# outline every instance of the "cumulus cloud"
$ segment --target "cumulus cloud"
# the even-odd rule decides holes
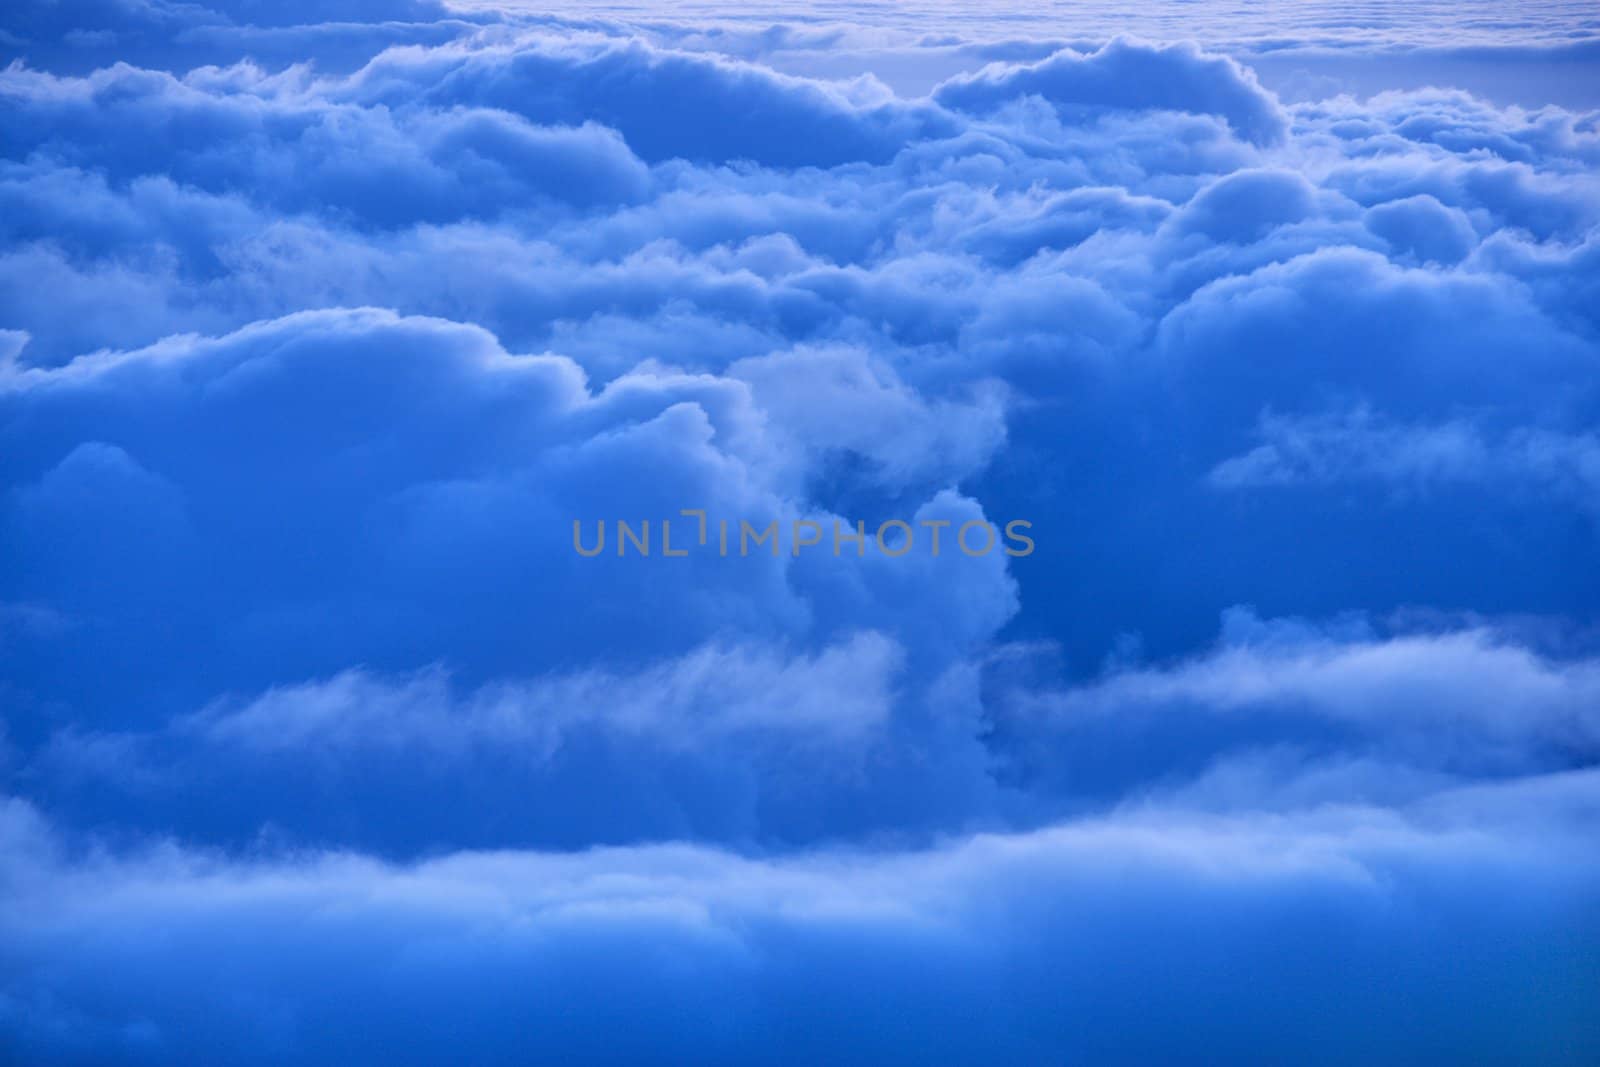
[[[572,122],[591,117],[618,130],[649,161],[682,158],[697,162],[751,161],[776,166],[833,165],[854,161],[884,162],[906,141],[953,131],[955,123],[935,110],[903,103],[870,81],[835,85],[785,77],[763,68],[707,56],[653,48],[638,42],[584,42],[534,38],[509,48],[493,47],[388,50],[352,78],[339,96],[364,103],[493,106],[542,122]]]
[[[419,747],[444,755],[463,746],[496,745],[523,748],[533,760],[549,758],[568,731],[590,724],[623,733],[650,735],[654,744],[668,749],[731,732],[777,730],[820,739],[872,730],[887,714],[898,656],[894,644],[875,634],[863,634],[812,659],[782,662],[763,649],[703,649],[684,659],[623,679],[596,672],[520,684],[494,683],[457,702],[442,672],[428,671],[390,684],[359,671],[347,671],[321,684],[274,689],[240,707],[218,704],[181,722],[180,729],[216,744],[263,752],[322,752],[370,746],[400,749]]]
[[[1172,663],[1117,665],[1098,680],[1064,688],[1038,686],[1017,665],[1026,648],[1000,657],[993,668],[996,697],[989,708],[1022,773],[1053,777],[1060,787],[1105,795],[1204,776],[1241,759],[1295,753],[1278,771],[1289,781],[1317,766],[1367,760],[1429,772],[1420,776],[1380,775],[1372,781],[1326,781],[1330,797],[1364,796],[1367,787],[1414,788],[1441,775],[1489,777],[1590,766],[1600,754],[1600,721],[1595,715],[1596,662],[1591,656],[1561,657],[1531,647],[1519,636],[1485,625],[1377,633],[1361,618],[1317,627],[1293,620],[1262,621],[1246,609],[1228,612],[1220,641],[1207,652]],[[1095,767],[1084,767],[1085,757],[1057,754],[1065,750],[1094,753]]]
[[[974,705],[960,693],[927,692],[898,643],[866,631],[807,655],[755,643],[711,645],[631,670],[590,668],[471,685],[438,666],[395,676],[362,669],[217,700],[145,731],[63,729],[36,753],[24,772],[58,802],[120,821],[114,809],[133,799],[145,812],[190,810],[187,834],[221,843],[252,838],[265,817],[279,835],[407,855],[436,850],[443,841],[489,847],[510,842],[556,848],[677,838],[773,844],[833,838],[842,825],[923,836],[970,817],[986,790]],[[473,829],[461,826],[459,812],[481,810]]]
[[[1016,65],[994,64],[972,75],[959,75],[934,90],[935,101],[965,111],[991,111],[1004,102],[1025,96],[1041,96],[1066,117],[1100,109],[1166,109],[1216,115],[1253,143],[1270,143],[1281,139],[1288,124],[1272,96],[1260,88],[1252,74],[1224,57],[1204,54],[1192,45],[1155,46],[1119,36],[1088,56],[1067,49],[1037,63]]]
[[[1390,424],[1361,409],[1296,419],[1264,414],[1260,427],[1261,445],[1214,466],[1207,479],[1221,489],[1247,489],[1362,481],[1385,483],[1412,492],[1466,484],[1546,491],[1591,508],[1597,500],[1596,476],[1600,473],[1600,443],[1591,435],[1522,428],[1497,436],[1466,420],[1424,425]]]
[[[982,836],[931,850],[746,857],[683,845],[566,854],[463,852],[401,867],[342,852],[229,861],[172,847],[76,860],[30,807],[11,800],[0,825],[7,870],[3,927],[11,975],[3,1000],[9,1047],[21,1057],[128,1062],[228,1054],[259,1059],[380,1056],[425,1063],[441,1055],[509,1059],[532,1045],[556,1055],[667,1062],[685,1054],[728,1063],[769,1052],[774,1029],[801,1034],[784,1049],[844,1062],[881,1062],[919,1049],[962,1060],[1110,1054],[1186,1058],[1202,1032],[1212,1055],[1338,1063],[1377,1047],[1431,1057],[1584,1058],[1600,1039],[1579,998],[1547,992],[1551,963],[1569,991],[1593,980],[1594,914],[1573,908],[1594,893],[1597,873],[1581,829],[1596,792],[1590,773],[1454,795],[1399,812],[1357,808],[1280,819],[1139,815],[1074,822],[1023,835]],[[1547,924],[1552,913],[1572,916],[1558,933]]]
[[[806,1060],[1240,1060],[1585,1062],[1597,1039],[1573,993],[1592,983],[1596,726],[1596,362],[1600,357],[1600,140],[1579,79],[1520,75],[1580,65],[1594,43],[1556,7],[1492,20],[1398,5],[1376,12],[1128,12],[841,10],[801,22],[644,9],[531,11],[517,4],[162,2],[13,3],[0,23],[0,533],[0,955],[0,1049],[23,1063],[262,1059],[768,1059],[777,1032]],[[1033,551],[966,550],[1021,519]],[[739,551],[739,523],[782,531],[778,551]],[[653,555],[619,553],[619,522],[649,526]],[[573,524],[611,537],[595,557],[575,550]]]
[[[518,835],[567,843],[679,833],[814,838],[841,824],[904,820],[914,797],[935,824],[952,816],[930,785],[952,762],[982,760],[971,699],[939,693],[944,663],[970,655],[1017,611],[1016,589],[998,542],[971,556],[956,541],[962,525],[1004,522],[959,493],[928,487],[980,467],[1001,437],[998,404],[935,407],[858,354],[771,353],[725,377],[643,366],[594,391],[567,358],[509,354],[481,328],[365,310],[300,313],[215,338],[175,337],[141,351],[96,353],[60,367],[13,366],[4,386],[11,491],[0,514],[8,560],[4,600],[54,609],[82,626],[29,636],[9,675],[20,694],[44,700],[70,693],[80,712],[39,751],[38,772],[51,782],[159,786],[155,803],[181,806],[220,783],[206,768],[227,766],[233,799],[209,805],[206,835],[245,835],[263,815],[317,836],[332,832],[327,807],[283,786],[296,763],[269,760],[289,743],[295,757],[330,762],[328,785],[344,811],[368,810],[379,825],[360,839],[411,849],[445,834],[464,803],[458,782],[438,781],[439,758],[455,752],[476,796],[497,795],[506,815],[540,804]],[[810,457],[858,456],[874,466],[880,512],[828,511],[813,484],[826,462]],[[879,522],[943,525],[944,550],[891,559],[877,545]],[[158,729],[229,692],[266,691],[254,704],[164,738]],[[637,799],[615,801],[596,819],[561,810],[614,776],[638,778]],[[896,742],[938,730],[899,718],[909,704],[951,710],[936,752],[901,755]],[[383,819],[415,771],[446,823]],[[618,522],[644,528],[654,556],[624,551]],[[839,739],[859,775],[875,760],[876,778],[840,785]],[[591,543],[604,523],[612,537],[595,559],[578,554],[574,526]],[[780,530],[781,552],[746,545],[745,528]],[[539,793],[524,789],[528,769],[562,750]],[[855,790],[865,816],[810,807]],[[457,671],[467,696],[453,697],[433,665]],[[872,519],[860,545],[839,550],[833,540]],[[897,668],[903,655],[917,665],[902,703]],[[826,387],[838,394],[796,405],[797,390]],[[828,387],[816,371],[834,359],[843,377]],[[845,416],[831,433],[814,421],[828,409]],[[810,526],[815,547],[798,552],[799,524]],[[767,774],[787,781],[775,796],[758,785]],[[127,685],[144,693],[136,709],[122,704]],[[960,795],[988,787],[966,771]],[[666,559],[668,536],[689,556]]]
[[[1469,220],[1459,211],[1448,208],[1426,193],[1417,196],[1383,202],[1369,209],[1365,219],[1367,226],[1402,253],[1409,253],[1420,262],[1457,263],[1474,249],[1477,236]]]
[[[728,369],[729,376],[751,383],[754,397],[773,422],[793,436],[798,448],[852,453],[873,462],[880,478],[894,484],[929,480],[945,483],[957,481],[982,469],[1005,438],[1003,398],[995,389],[981,390],[967,403],[948,401],[930,405],[901,381],[892,367],[858,350],[804,349],[734,362]]]

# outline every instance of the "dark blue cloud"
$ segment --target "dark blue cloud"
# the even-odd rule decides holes
[[[751,161],[775,166],[832,165],[859,160],[883,163],[905,142],[956,130],[955,120],[931,108],[901,103],[879,85],[825,85],[781,76],[766,69],[704,56],[653,49],[636,41],[595,45],[536,38],[517,47],[449,51],[390,50],[354,76],[348,95],[364,103],[494,106],[519,113],[535,121],[566,123],[592,119],[614,127],[649,161],[682,158],[697,162]]]
[[[1476,247],[1477,234],[1462,212],[1445,207],[1430,195],[1422,194],[1414,197],[1380,203],[1367,211],[1366,220],[1367,227],[1383,238],[1402,255],[1409,254],[1418,262],[1458,263]]]
[[[4,883],[6,961],[16,980],[2,1002],[8,1052],[25,1061],[131,1063],[197,1059],[427,1062],[456,1057],[506,1063],[537,1054],[611,1062],[816,1058],[855,1063],[1058,1059],[1348,1062],[1351,1058],[1585,1062],[1600,1046],[1582,991],[1596,980],[1595,865],[1582,843],[1596,783],[1587,773],[1499,789],[1460,791],[1400,813],[1361,807],[1274,820],[1173,814],[1158,807],[1027,835],[983,836],[934,850],[748,858],[684,845],[552,855],[485,851],[397,867],[334,852],[230,861],[170,848],[76,864],[33,810],[12,801],[2,826],[7,869],[26,872]]]
[[[1200,234],[1217,243],[1253,243],[1277,227],[1303,221],[1314,213],[1315,189],[1300,174],[1266,170],[1241,170],[1223,177],[1197,193],[1174,219],[1179,232]]]
[[[0,1057],[25,1063],[410,1060],[1138,1062],[1588,1062],[1599,1042],[1581,995],[1595,980],[1597,688],[1600,147],[1594,120],[1552,90],[1516,109],[1484,89],[1524,60],[1486,51],[1472,14],[1261,12],[1258,25],[1206,6],[1181,25],[1085,5],[1070,28],[1036,11],[967,19],[859,10],[788,24],[617,8],[602,19],[491,5],[17,4],[0,17],[0,136],[0,796]],[[701,547],[691,510],[783,534],[779,554],[618,557],[619,518]],[[1568,14],[1504,25],[1529,57],[1590,47]],[[1035,552],[967,554],[957,532],[1024,519]],[[896,558],[872,539],[886,520],[915,531],[915,550]],[[573,551],[572,521],[613,537],[596,559]],[[816,523],[819,547],[793,554],[795,523]],[[834,523],[867,541],[832,551]]]
[[[434,222],[536,208],[541,198],[578,205],[613,204],[639,198],[648,186],[648,172],[613,130],[587,122],[555,128],[536,126],[504,111],[462,108],[422,112],[411,122],[383,111],[342,106],[300,94],[301,86],[244,67],[183,80],[164,74],[119,67],[79,80],[13,70],[6,85],[14,119],[3,144],[12,159],[43,155],[55,161],[106,170],[121,180],[157,176],[219,194],[245,194],[283,212],[320,211],[370,223]],[[167,153],[151,158],[151,143],[169,145]]]
[[[1065,116],[1107,108],[1162,109],[1217,115],[1253,143],[1271,143],[1282,139],[1288,123],[1273,97],[1258,86],[1253,74],[1222,56],[1206,55],[1191,45],[1155,46],[1119,37],[1088,56],[1067,49],[1037,63],[1017,65],[995,64],[973,75],[959,76],[938,87],[933,98],[946,106],[971,111],[991,111],[1004,103],[1026,96],[1041,96]]]

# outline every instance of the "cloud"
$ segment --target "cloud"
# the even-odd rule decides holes
[[[784,662],[764,648],[703,648],[682,659],[626,677],[594,671],[521,683],[496,682],[457,700],[444,673],[433,669],[390,682],[359,671],[347,671],[325,682],[271,690],[241,706],[218,703],[177,724],[178,732],[200,736],[206,743],[264,753],[316,754],[376,747],[381,750],[422,749],[436,756],[482,745],[521,750],[533,761],[549,759],[569,732],[590,728],[647,737],[652,745],[669,750],[728,734],[772,730],[824,742],[873,730],[888,715],[900,651],[881,635],[866,633],[814,656]]]
[[[1596,476],[1600,471],[1600,443],[1591,435],[1519,428],[1498,438],[1467,420],[1417,426],[1388,424],[1365,409],[1295,419],[1264,415],[1261,424],[1262,445],[1218,464],[1207,476],[1210,483],[1225,490],[1374,481],[1416,491],[1463,484],[1499,488],[1506,485],[1544,490],[1591,508],[1596,500]]]
[[[641,196],[649,179],[646,169],[614,132],[590,121],[544,128],[506,111],[464,107],[411,113],[341,105],[310,91],[303,71],[269,75],[249,65],[193,73],[184,78],[122,65],[73,80],[14,67],[0,74],[0,89],[16,116],[7,142],[13,155],[43,152],[62,160],[107,167],[121,180],[150,176],[153,162],[167,178],[216,193],[234,194],[246,187],[260,202],[283,211],[326,210],[380,225],[411,221],[441,221],[500,212],[542,198],[581,205],[624,202]],[[147,155],[152,138],[172,136],[186,147],[152,160]]]
[[[996,388],[982,389],[967,403],[948,401],[929,404],[898,378],[893,368],[856,349],[802,349],[734,362],[728,369],[729,376],[751,383],[754,398],[774,423],[792,434],[798,447],[830,452],[842,451],[868,459],[877,469],[876,477],[893,485],[920,480],[950,485],[980,470],[1003,444],[1005,431],[1003,397]]]
[[[717,59],[715,41],[526,25],[514,31],[388,51],[358,72],[230,66],[173,74],[124,66],[80,78],[18,67],[4,77],[22,120],[7,148],[3,310],[29,336],[20,365],[40,370],[100,348],[125,352],[262,330],[314,309],[334,320],[365,304],[484,330],[504,352],[559,352],[637,408],[618,425],[555,403],[537,417],[549,439],[514,439],[465,376],[421,379],[440,403],[424,416],[399,403],[348,435],[387,434],[369,480],[348,460],[327,481],[262,488],[287,530],[258,536],[221,481],[179,478],[186,428],[164,443],[156,420],[115,433],[93,428],[93,398],[49,442],[19,430],[7,484],[22,492],[78,446],[101,441],[177,489],[209,540],[233,523],[216,559],[225,573],[303,576],[262,599],[270,580],[242,579],[237,684],[250,688],[336,672],[366,659],[385,670],[414,670],[459,647],[485,671],[554,661],[492,606],[508,589],[528,602],[577,603],[578,589],[525,563],[562,507],[602,505],[598,486],[647,476],[649,503],[703,487],[760,517],[914,511],[951,484],[996,519],[1026,514],[1054,532],[1057,551],[1033,562],[1040,582],[1129,608],[1130,618],[1095,622],[1045,596],[1025,598],[1027,622],[1084,628],[1078,654],[1096,658],[1141,609],[1135,573],[1188,560],[1219,583],[1170,613],[1193,644],[1222,607],[1283,576],[1265,560],[1256,579],[1228,564],[1238,545],[1282,538],[1303,502],[1207,514],[1203,533],[1146,520],[1140,499],[1182,515],[1210,471],[1258,446],[1262,410],[1290,419],[1357,404],[1398,425],[1450,425],[1464,406],[1499,408],[1494,434],[1584,434],[1581,417],[1551,411],[1591,376],[1581,236],[1593,222],[1592,134],[1569,112],[1512,112],[1443,90],[1282,108],[1219,55],[1121,41],[949,84],[999,87],[979,118],[858,84],[775,75],[756,64],[772,41],[724,42],[744,60]],[[881,621],[819,604],[820,588],[866,591],[842,602],[880,612],[875,585],[846,568],[826,580],[787,566],[711,583],[695,625],[649,654],[680,653],[716,636],[718,612],[734,610],[733,629],[828,639]],[[1550,590],[1575,549],[1554,540],[1572,504],[1541,513],[1539,547],[1512,561],[1505,547],[1462,543],[1433,567],[1523,576],[1517,610],[1567,610]],[[1337,610],[1336,589],[1377,608],[1437,595],[1437,588],[1343,570],[1366,531],[1336,524],[1346,548],[1326,551],[1312,614]],[[977,641],[1014,615],[1000,583],[982,585],[983,626],[915,618],[925,595],[892,612],[896,638],[926,649],[941,628]],[[1121,76],[1150,67],[1207,84],[1197,111],[1090,90],[1161,83]],[[387,373],[329,342],[319,360],[290,361],[295,386],[260,394],[263,411],[354,359],[353,381]],[[646,121],[659,101],[686,96],[761,117],[688,130]],[[1072,120],[1019,86],[1044,71],[1088,111]],[[1293,121],[1274,146],[1239,141],[1213,115],[1242,131],[1265,115]],[[198,626],[221,598],[180,582],[173,594]],[[272,658],[266,646],[316,632],[331,647]],[[284,452],[321,466],[331,425]],[[579,614],[617,624],[632,608],[600,596]],[[831,48],[832,30],[782,36],[779,46]],[[779,136],[758,152],[695,138]],[[194,146],[151,151],[167,130],[196,134]],[[1409,518],[1432,537],[1455,516],[1416,513]],[[425,441],[424,426],[468,441],[461,450]],[[15,596],[34,602],[55,594],[18,577]],[[389,344],[386,328],[350,340],[356,351]],[[381,605],[398,613],[382,636],[368,626]],[[196,686],[169,706],[194,706],[216,694]],[[313,530],[329,535],[315,555],[294,555]],[[463,641],[445,641],[446,619],[465,623]],[[256,423],[263,440],[282,440],[284,427]],[[550,478],[570,455],[585,472]]]
[[[1288,125],[1274,98],[1257,84],[1254,75],[1226,58],[1204,54],[1192,45],[1158,46],[1118,36],[1089,56],[1066,50],[1033,64],[993,64],[972,75],[959,75],[937,88],[932,97],[944,106],[981,113],[1028,94],[1042,97],[1066,117],[1105,108],[1164,109],[1215,115],[1226,120],[1239,135],[1257,144],[1268,144],[1281,140]]]
[[[1332,390],[1369,396],[1393,412],[1407,414],[1451,403],[1536,411],[1551,399],[1550,382],[1573,381],[1594,357],[1589,343],[1562,330],[1516,289],[1484,275],[1429,272],[1399,267],[1366,250],[1329,248],[1206,285],[1162,320],[1160,344],[1174,359],[1192,360],[1199,377],[1228,383],[1233,401],[1258,402],[1270,394],[1284,404],[1305,404],[1308,391]]]
[[[895,640],[865,631],[809,654],[757,642],[714,644],[628,669],[586,668],[470,684],[439,667],[388,676],[365,668],[215,701],[145,731],[63,729],[37,750],[25,771],[59,810],[123,821],[114,811],[134,801],[144,813],[189,811],[185,831],[193,839],[233,845],[256,837],[266,812],[277,834],[406,856],[435,851],[442,840],[490,847],[509,841],[558,848],[667,839],[777,843],[818,840],[870,826],[919,835],[961,817],[987,785],[959,762],[981,754],[969,723],[964,747],[954,721],[949,739],[918,721],[918,712],[936,706],[953,719],[976,710],[923,688]],[[470,829],[458,817],[463,810],[481,811]]]
[[[1363,756],[1449,774],[1490,776],[1589,766],[1600,752],[1600,722],[1591,711],[1600,679],[1593,658],[1557,658],[1488,626],[1398,632],[1381,636],[1360,625],[1313,627],[1287,620],[1262,621],[1244,609],[1226,614],[1222,638],[1211,650],[1177,662],[1114,668],[1098,680],[1060,689],[1022,685],[1000,689],[1004,696],[991,705],[1006,735],[1019,741],[1027,762],[1070,783],[1075,758],[1051,758],[1050,748],[1080,748],[1098,754],[1097,778],[1113,789],[1189,774],[1233,751],[1290,747],[1315,755]]]
[[[434,106],[467,105],[503,108],[542,123],[571,123],[588,117],[619,130],[634,150],[653,163],[678,157],[696,162],[752,161],[771,166],[832,166],[851,161],[886,162],[906,141],[955,131],[955,122],[935,110],[901,102],[872,81],[834,85],[785,77],[755,66],[650,47],[638,41],[593,43],[530,38],[513,48],[433,49],[390,49],[356,74],[341,97],[366,104],[416,102]]]
[[[1461,212],[1445,207],[1432,197],[1423,195],[1380,203],[1366,212],[1366,225],[1400,251],[1411,253],[1419,262],[1455,263],[1467,256],[1476,245],[1476,234],[1470,223]]]
[[[871,484],[906,488],[905,521],[929,498],[963,522],[985,517],[969,500],[935,488],[980,466],[1001,436],[995,402],[930,408],[892,375],[849,354],[773,353],[727,377],[642,367],[593,392],[569,359],[508,353],[480,328],[371,310],[304,312],[215,338],[175,337],[140,351],[98,353],[57,368],[14,366],[0,391],[7,422],[6,477],[15,487],[0,510],[0,533],[16,566],[5,575],[5,599],[51,604],[96,626],[20,672],[28,687],[67,687],[111,715],[117,685],[145,677],[148,710],[194,705],[222,690],[336,671],[358,662],[397,671],[443,661],[476,677],[587,658],[595,662],[681,653],[723,636],[827,642],[861,628],[863,618],[915,648],[968,648],[1006,622],[1016,602],[1002,552],[976,559],[947,548],[940,587],[919,586],[922,562],[834,555],[824,543],[816,566],[792,552],[741,551],[738,530],[813,519],[825,533],[870,517],[831,514],[808,500],[821,456],[858,456],[881,471]],[[574,549],[572,527],[622,521],[655,523],[658,556],[582,558]],[[821,387],[816,370],[832,361],[843,395],[824,406],[851,414],[831,432],[817,426],[810,406],[757,405],[766,391]],[[686,507],[733,526],[736,547],[727,557],[710,548],[684,560],[660,558],[663,522],[674,521],[680,547],[697,532]],[[161,654],[174,640],[203,653],[203,662]],[[883,385],[868,393],[850,374],[874,374]],[[122,655],[105,658],[102,645],[113,638]],[[280,417],[286,399],[295,398],[296,418]]]
[[[851,1061],[1226,1062],[1589,1061],[1599,1041],[1579,994],[1594,983],[1596,698],[1595,373],[1600,347],[1600,145],[1579,78],[1563,78],[1594,44],[1559,11],[1496,20],[1398,5],[1356,20],[1310,12],[1114,11],[843,9],[800,23],[660,10],[530,11],[517,5],[173,3],[14,3],[1,20],[0,250],[0,794],[0,1058],[27,1062],[654,1059]],[[1020,519],[1035,551],[966,550]],[[781,531],[778,552],[738,550],[740,521]],[[611,537],[595,557],[574,550],[573,523]],[[881,524],[905,523],[904,556],[877,544]],[[624,519],[655,551],[618,554]]]
[[[872,1063],[934,1048],[955,1061],[1083,1055],[1185,1056],[1200,1031],[1217,1055],[1337,1062],[1375,1048],[1431,1057],[1585,1055],[1600,1039],[1578,999],[1547,994],[1589,981],[1597,873],[1585,848],[1582,811],[1595,800],[1593,775],[1445,795],[1400,813],[1357,808],[1280,817],[1174,817],[1155,810],[1012,835],[971,837],[926,851],[811,853],[766,860],[682,845],[566,853],[465,852],[399,866],[348,853],[314,853],[231,861],[171,846],[77,859],[29,806],[11,800],[0,828],[6,860],[4,1032],[11,1051],[26,1058],[126,1062],[228,1053],[248,1058],[397,1058],[627,1055],[649,1063],[694,1053],[729,1062],[767,1050],[774,1031],[794,1027],[806,1055]],[[1547,924],[1551,913],[1572,916],[1558,932]]]
[[[1299,174],[1264,170],[1240,170],[1219,179],[1196,194],[1172,220],[1179,232],[1199,234],[1218,242],[1248,243],[1258,240],[1276,227],[1302,221],[1314,213],[1315,189]]]

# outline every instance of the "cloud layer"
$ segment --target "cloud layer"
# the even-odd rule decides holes
[[[1495,23],[1402,5],[1362,15],[1300,7],[1246,28],[1224,9],[1046,16],[861,9],[804,18],[634,10],[534,12],[509,4],[21,3],[1,18],[0,282],[0,1051],[17,1063],[577,1061],[1590,1063],[1600,1047],[1583,995],[1600,980],[1596,767],[1599,761],[1600,129],[1586,72],[1594,28],[1561,4],[1531,5]],[[969,552],[966,536],[1017,520],[1034,550]],[[623,552],[619,523],[653,530],[653,554]],[[741,551],[740,523],[781,537]]]

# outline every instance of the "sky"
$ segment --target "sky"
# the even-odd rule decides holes
[[[1557,1064],[1600,1060],[1600,15],[1585,3],[1102,3],[534,4],[511,0],[12,0],[0,14],[0,1061],[25,1065],[365,1063]]]

